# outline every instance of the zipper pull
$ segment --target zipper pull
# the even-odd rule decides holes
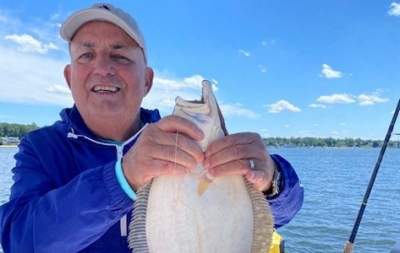
[[[68,139],[69,138],[77,139],[78,137],[76,134],[69,132],[67,135]]]

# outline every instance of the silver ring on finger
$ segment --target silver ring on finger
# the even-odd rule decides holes
[[[249,159],[250,168],[251,170],[255,168],[255,163],[253,159]]]

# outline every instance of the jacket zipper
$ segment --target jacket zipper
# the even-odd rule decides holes
[[[144,129],[148,124],[147,122],[136,134],[124,142],[120,145],[98,141],[84,135],[80,134],[75,134],[73,128],[71,128],[71,132],[68,132],[67,137],[70,138],[74,139],[83,138],[89,141],[100,145],[107,146],[112,146],[116,148],[116,150],[117,160],[122,159],[123,155],[123,150],[125,146],[137,138],[138,136]],[[126,237],[128,233],[127,215],[124,215],[120,220],[120,231],[121,237]]]

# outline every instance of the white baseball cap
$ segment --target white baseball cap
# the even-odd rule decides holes
[[[116,25],[125,31],[130,37],[136,41],[138,45],[142,48],[145,62],[147,62],[147,52],[144,38],[135,19],[129,14],[123,11],[122,9],[114,7],[113,5],[106,3],[100,3],[92,5],[90,8],[83,9],[74,13],[66,20],[65,20],[60,29],[60,34],[63,39],[70,42],[77,30],[83,25],[88,22],[93,21],[106,21]]]

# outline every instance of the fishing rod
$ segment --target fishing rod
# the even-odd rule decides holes
[[[390,124],[383,144],[381,148],[379,156],[374,169],[365,194],[364,198],[360,207],[359,212],[352,231],[348,241],[347,242],[343,251],[343,253],[352,253],[354,246],[354,241],[365,209],[367,204],[368,199],[374,183],[376,177],[385,151],[390,138],[397,118],[399,113],[400,107],[400,98],[399,100]]]

